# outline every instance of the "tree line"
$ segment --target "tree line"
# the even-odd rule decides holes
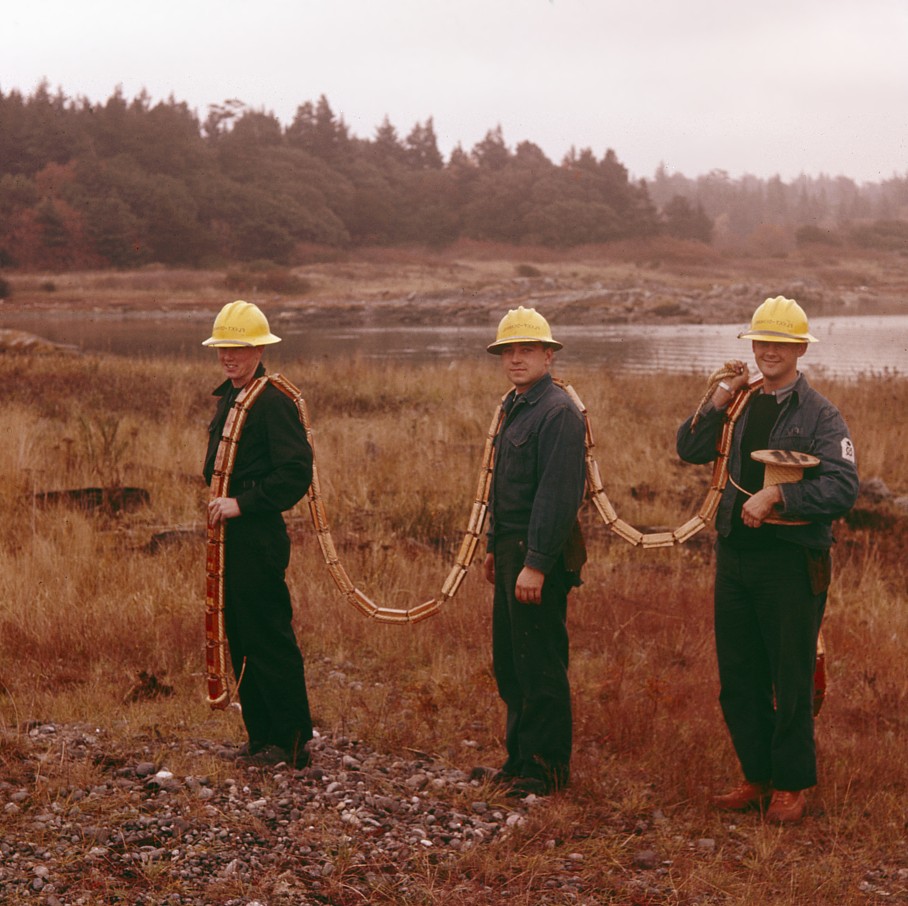
[[[446,160],[440,152],[431,117],[402,136],[386,117],[370,138],[355,137],[324,96],[301,104],[287,127],[272,114],[234,101],[210,106],[204,121],[176,98],[153,104],[145,92],[129,101],[119,89],[103,104],[52,93],[44,83],[29,95],[0,91],[0,266],[60,270],[110,266],[131,268],[152,262],[181,267],[261,260],[292,265],[310,245],[340,248],[411,244],[442,246],[461,239],[559,247],[668,235],[701,242],[745,236],[771,223],[782,229],[813,226],[821,240],[859,218],[897,220],[906,209],[906,179],[858,188],[851,180],[734,180],[717,173],[693,181],[658,170],[652,181],[632,180],[612,148],[599,157],[590,149],[572,150],[556,164],[529,140],[509,148],[498,126],[468,151],[456,146]]]
[[[716,170],[693,179],[677,174],[670,174],[661,165],[648,185],[651,197],[659,209],[664,210],[682,199],[706,215],[712,225],[711,239],[714,244],[732,246],[745,245],[750,249],[767,253],[784,253],[794,245],[821,243],[835,246],[847,243],[867,248],[908,251],[908,174],[861,185],[844,176],[799,177],[787,183],[777,176],[764,180],[748,175],[734,181],[726,171]]]

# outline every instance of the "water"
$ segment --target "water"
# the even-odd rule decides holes
[[[750,344],[735,337],[745,325],[730,325],[652,325],[560,326],[553,331],[566,348],[557,355],[562,372],[573,362],[602,365],[630,373],[710,372],[730,358],[750,360]],[[494,327],[325,327],[309,328],[280,320],[271,326],[285,341],[268,349],[268,361],[275,366],[298,359],[339,359],[345,357],[404,360],[413,362],[483,360],[486,346],[494,337]],[[37,313],[0,314],[0,328],[24,330],[57,342],[74,344],[85,351],[137,356],[171,355],[190,356],[213,354],[199,345],[210,331],[211,314],[198,312],[169,314]],[[810,331],[821,341],[811,345],[802,361],[804,370],[834,377],[890,373],[908,376],[908,315],[813,318]]]

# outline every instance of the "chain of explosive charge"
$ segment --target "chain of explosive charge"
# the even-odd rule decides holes
[[[504,396],[496,409],[487,434],[473,505],[459,551],[438,595],[408,609],[388,608],[375,603],[353,582],[339,558],[324,505],[315,458],[312,427],[307,405],[299,389],[279,373],[256,378],[241,391],[228,415],[217,452],[211,486],[211,498],[227,496],[238,444],[247,414],[269,382],[293,401],[313,452],[312,480],[307,494],[310,515],[322,554],[332,579],[348,603],[369,618],[385,623],[414,623],[430,617],[457,594],[484,532],[493,467],[495,441],[502,424]],[[711,481],[703,503],[696,515],[672,531],[645,534],[619,518],[603,487],[599,467],[593,453],[595,447],[588,411],[571,385],[558,382],[581,412],[585,426],[585,465],[588,496],[607,528],[630,544],[646,548],[659,548],[684,543],[704,528],[714,516],[728,478],[728,458],[734,426],[752,394],[762,386],[761,378],[739,391],[726,411],[726,422],[719,441]],[[206,660],[209,705],[213,708],[225,708],[229,702],[227,642],[224,624],[224,524],[208,525],[206,565]],[[731,375],[729,363],[710,377],[708,390],[696,411],[698,415],[720,380]]]

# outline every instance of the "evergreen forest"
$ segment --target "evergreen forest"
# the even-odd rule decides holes
[[[151,263],[195,267],[234,261],[268,261],[292,266],[316,251],[402,245],[441,247],[462,239],[561,248],[667,235],[681,239],[775,254],[806,242],[851,243],[886,249],[908,249],[908,173],[861,186],[845,176],[802,177],[791,182],[746,176],[737,180],[720,170],[693,179],[659,168],[651,180],[632,180],[615,150],[572,149],[557,163],[529,140],[508,146],[499,126],[491,128],[472,149],[455,148],[447,159],[440,153],[432,119],[416,124],[403,136],[386,117],[369,138],[355,137],[324,96],[301,104],[286,127],[273,114],[232,101],[211,105],[204,120],[174,97],[154,104],[145,93],[129,100],[118,89],[104,104],[67,96],[42,84],[30,94],[0,91],[0,267],[57,271],[106,267],[131,268]]]

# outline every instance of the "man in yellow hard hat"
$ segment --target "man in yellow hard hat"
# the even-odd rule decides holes
[[[292,604],[284,576],[290,556],[290,543],[282,513],[292,507],[307,493],[312,476],[312,452],[293,400],[268,382],[249,410],[236,446],[228,496],[216,497],[207,504],[210,524],[225,523],[224,620],[248,741],[239,753],[248,763],[264,765],[286,762],[299,768],[309,764],[308,743],[313,734],[302,656],[292,626]],[[211,424],[203,473],[209,485],[215,472],[218,450],[229,414],[241,390],[266,374],[262,361],[263,347],[281,341],[271,332],[266,317],[256,305],[240,300],[225,305],[217,316],[211,336],[202,345],[215,348],[226,379],[214,392],[219,401]]]
[[[728,455],[728,480],[716,514],[715,630],[722,712],[744,775],[743,783],[711,800],[718,809],[741,810],[768,805],[766,819],[779,824],[797,823],[807,811],[804,791],[817,783],[813,717],[816,650],[831,571],[832,521],[844,515],[855,502],[859,484],[853,444],[846,424],[836,407],[813,389],[797,367],[813,338],[803,309],[793,300],[780,296],[768,299],[755,310],[750,327],[738,336],[749,341],[763,382],[735,423]],[[700,464],[714,459],[726,421],[726,409],[751,381],[747,364],[737,361],[734,374],[720,383],[698,419],[688,418],[677,432],[677,450],[683,460]],[[781,484],[766,481],[765,452],[779,450],[778,459],[793,459],[793,453],[813,456],[800,481]]]
[[[501,358],[502,369],[514,388],[503,403],[503,421],[497,436],[489,504],[488,552],[483,566],[486,577],[495,587],[493,609],[493,664],[499,692],[507,707],[506,737],[507,759],[496,779],[509,785],[512,795],[547,794],[568,784],[572,743],[572,718],[568,669],[567,595],[578,583],[583,556],[578,556],[577,516],[584,492],[585,425],[581,414],[564,390],[555,384],[550,373],[554,352],[562,346],[552,338],[548,323],[536,310],[519,307],[502,317],[495,341],[486,349]]]

